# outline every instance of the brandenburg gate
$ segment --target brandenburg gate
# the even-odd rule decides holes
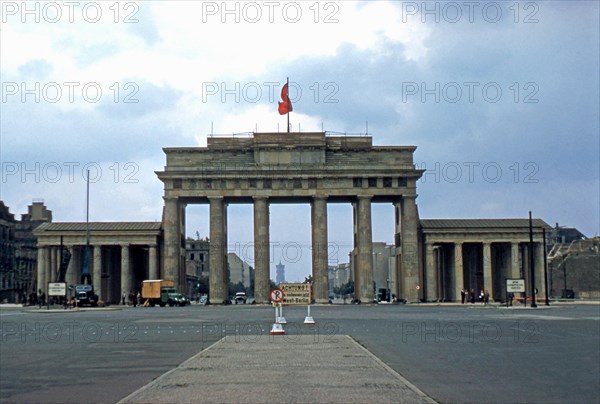
[[[365,302],[372,302],[374,297],[371,204],[375,202],[392,203],[394,207],[396,270],[401,283],[397,293],[409,301],[418,301],[421,276],[418,242],[418,217],[416,201],[416,183],[424,171],[415,168],[413,160],[414,146],[373,146],[370,136],[328,136],[323,132],[308,133],[255,133],[249,137],[208,137],[206,147],[188,147],[164,148],[167,163],[163,171],[155,172],[164,185],[162,276],[183,286],[185,278],[185,209],[188,204],[209,204],[210,220],[210,299],[214,304],[228,299],[227,278],[227,205],[237,203],[252,203],[254,215],[254,243],[255,299],[257,303],[267,303],[270,290],[269,205],[275,203],[311,203],[311,213],[313,297],[317,303],[326,303],[328,299],[328,254],[327,203],[351,203],[353,207],[354,248],[352,254],[355,264],[355,297]]]

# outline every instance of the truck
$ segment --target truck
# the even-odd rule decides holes
[[[190,304],[190,300],[185,296],[178,292],[174,285],[174,282],[170,280],[164,280],[161,279],[157,280],[144,280],[142,284],[142,300],[144,305],[148,305],[153,307],[157,304],[163,308],[167,304],[172,307],[176,305],[183,306]]]
[[[74,296],[74,300],[77,307],[87,306],[88,305],[94,307],[98,306],[99,297],[94,291],[93,285],[89,284],[79,284],[74,287],[75,291]]]

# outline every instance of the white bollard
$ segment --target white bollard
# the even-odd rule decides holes
[[[313,318],[310,313],[310,305],[307,306],[308,312],[308,313],[306,317],[305,316],[304,324],[315,324],[315,322]]]

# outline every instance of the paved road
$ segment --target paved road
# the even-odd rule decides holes
[[[348,334],[388,365],[435,400],[443,403],[458,402],[543,402],[596,403],[600,394],[600,305],[565,305],[526,310],[476,306],[390,305],[370,306],[314,306],[311,313],[318,324],[310,327],[302,325],[306,308],[284,308],[287,334],[281,340],[292,343],[295,335],[311,335],[316,339]],[[40,313],[15,309],[0,309],[0,402],[116,402],[226,336],[242,342],[266,338],[274,317],[274,309],[263,306],[236,305],[224,307],[142,308],[107,311]]]

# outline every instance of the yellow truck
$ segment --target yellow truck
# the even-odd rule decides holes
[[[170,280],[144,280],[142,284],[142,298],[144,306],[151,306],[153,307],[157,304],[162,307],[168,304],[171,307],[176,305],[183,306],[190,304],[190,300],[178,292],[174,285],[174,282]]]

